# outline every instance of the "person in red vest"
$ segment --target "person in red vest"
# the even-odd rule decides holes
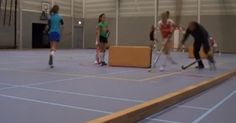
[[[164,57],[165,57],[163,62],[161,66],[160,67],[160,71],[164,71],[165,69],[167,60],[171,62],[173,64],[178,64],[170,57],[171,47],[171,38],[175,29],[175,24],[173,20],[169,18],[169,11],[165,12],[161,14],[161,19],[158,23],[159,30],[160,30],[163,41],[163,47],[162,52],[164,53]]]

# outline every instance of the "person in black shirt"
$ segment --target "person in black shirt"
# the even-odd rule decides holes
[[[189,23],[187,30],[182,40],[182,44],[184,47],[184,44],[189,35],[191,35],[194,39],[194,47],[193,45],[194,55],[195,59],[198,60],[198,66],[195,68],[202,69],[204,68],[204,65],[200,57],[199,51],[200,51],[202,45],[204,50],[204,51],[207,56],[208,61],[211,68],[215,69],[215,61],[213,57],[213,54],[210,54],[210,52],[209,35],[207,31],[203,26],[198,23],[194,21],[193,21]]]
[[[151,28],[149,35],[149,37],[151,42],[150,46],[152,50],[153,49],[157,48],[156,44],[157,44],[156,34],[154,33],[156,33],[156,29],[154,25],[152,25]]]

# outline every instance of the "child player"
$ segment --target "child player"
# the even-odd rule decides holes
[[[105,20],[105,14],[102,14],[99,16],[98,23],[96,30],[96,42],[98,42],[99,50],[99,62],[101,66],[105,66],[108,64],[105,61],[105,51],[107,46],[108,40],[109,35],[108,24]]]
[[[161,19],[158,23],[159,30],[160,30],[163,41],[163,45],[162,52],[164,53],[165,57],[163,62],[161,66],[160,67],[160,71],[164,71],[166,66],[166,60],[169,60],[172,64],[176,64],[176,62],[170,57],[171,45],[171,41],[170,41],[175,28],[175,24],[174,21],[169,18],[169,13],[168,11],[161,14]]]
[[[63,25],[64,23],[62,18],[59,14],[59,7],[58,5],[54,5],[52,9],[50,10],[50,14],[51,16],[48,22],[49,34],[50,45],[51,49],[50,48],[49,64],[52,69],[53,67],[53,56],[55,55],[57,43],[59,43],[60,42],[61,34],[63,30]]]

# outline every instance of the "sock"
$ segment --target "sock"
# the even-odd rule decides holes
[[[55,51],[53,50],[51,50],[50,55],[54,55],[53,56],[55,55]]]

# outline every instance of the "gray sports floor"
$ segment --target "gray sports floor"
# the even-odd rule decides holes
[[[95,50],[58,50],[55,59],[55,68],[51,69],[47,66],[48,58],[48,50],[33,50],[19,51],[5,50],[0,52],[0,123],[79,123],[94,119],[144,102],[164,95],[221,74],[232,69],[236,68],[236,55],[228,54],[216,55],[218,70],[212,71],[206,68],[205,70],[197,70],[193,68],[183,71],[179,70],[182,64],[187,64],[194,59],[187,59],[187,54],[183,53],[175,53],[172,55],[179,65],[170,65],[165,72],[161,72],[157,71],[153,73],[148,73],[147,69],[135,68],[109,67],[101,67],[94,64]],[[235,96],[236,83],[234,78],[228,82],[176,106],[169,109],[142,122],[153,123],[189,123],[195,120],[206,123],[217,122],[222,123],[215,118],[225,117],[230,117],[223,121],[234,119],[232,115],[236,113],[235,102]],[[219,102],[220,106],[215,107]],[[207,68],[207,61],[205,61],[206,66]],[[223,104],[220,103],[223,99]]]
[[[233,77],[233,78],[220,85],[209,90],[192,98],[171,107],[159,113],[152,116],[152,117],[148,118],[140,123],[235,123],[236,121],[236,116],[235,118],[236,110],[236,106],[235,108],[236,100],[236,77]]]

